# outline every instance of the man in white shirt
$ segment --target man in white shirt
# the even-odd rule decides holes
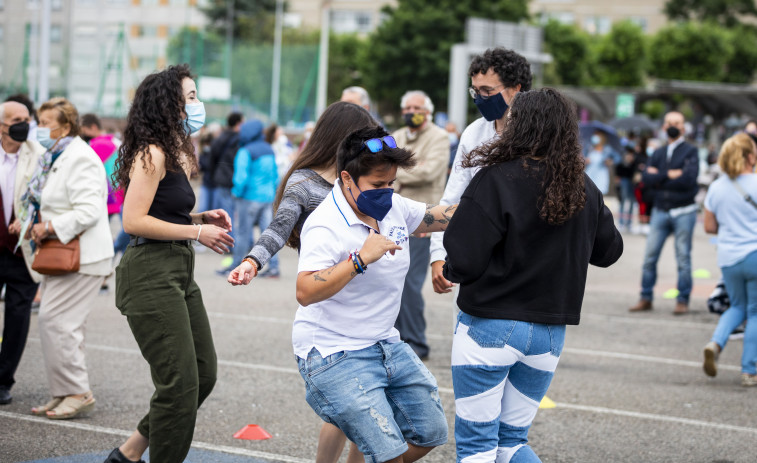
[[[20,237],[9,229],[15,218],[15,211],[20,208],[20,198],[36,168],[39,156],[44,152],[44,148],[35,141],[28,141],[30,117],[28,109],[24,105],[17,102],[6,102],[0,105],[0,287],[6,286],[4,324],[0,349],[0,404],[8,404],[13,399],[9,391],[14,383],[14,374],[19,363],[25,346],[30,321],[31,305],[37,290],[38,275],[31,271],[31,251],[27,239],[22,246],[16,246]]]
[[[507,115],[507,110],[517,92],[530,90],[532,81],[530,65],[524,57],[514,51],[499,47],[487,51],[474,57],[469,68],[472,85],[469,91],[483,117],[476,120],[467,127],[461,136],[453,167],[440,203],[444,205],[458,204],[463,193],[479,168],[462,168],[461,164],[465,156],[473,150],[489,142],[502,133]],[[453,284],[441,275],[446,255],[443,245],[443,231],[432,234],[430,254],[433,287],[438,294],[450,292]]]

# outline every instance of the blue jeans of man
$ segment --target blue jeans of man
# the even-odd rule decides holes
[[[213,209],[214,201],[214,187],[203,185],[200,186],[199,196],[197,208],[198,212],[202,212]]]
[[[722,315],[712,337],[712,341],[716,342],[720,347],[724,349],[730,335],[745,319],[747,322],[744,334],[742,360],[742,373],[757,375],[757,251],[749,254],[745,259],[738,263],[721,269],[731,305]]]
[[[636,201],[634,190],[631,178],[620,178],[619,185],[619,210],[620,220],[619,222],[621,226],[630,226],[632,217],[633,206]]]
[[[424,316],[424,300],[421,293],[428,271],[430,260],[430,238],[420,238],[411,236],[409,240],[410,264],[405,280],[400,309],[395,325],[400,333],[401,339],[407,343],[420,358],[428,356],[430,350],[425,337],[426,322]]]
[[[693,231],[696,223],[697,213],[693,212],[679,215],[675,217],[671,215],[669,211],[653,208],[650,223],[650,229],[647,239],[642,271],[641,292],[641,299],[651,301],[653,297],[653,291],[657,277],[657,263],[664,244],[668,236],[672,234],[674,239],[678,276],[677,286],[678,292],[677,300],[681,303],[688,304],[692,286],[691,252]]]
[[[272,220],[272,203],[251,201],[239,198],[234,198],[234,205],[236,212],[236,220],[233,227],[237,232],[237,240],[233,249],[234,266],[239,265],[252,248],[254,244],[253,233],[253,228],[256,224],[262,233],[270,224]],[[278,272],[279,266],[279,259],[277,254],[274,254],[268,264],[271,272]]]
[[[124,231],[123,226],[123,210],[119,213],[121,225],[119,233],[114,241],[114,254],[124,253],[128,245],[130,240],[130,236]]]
[[[455,423],[457,462],[533,463],[541,461],[528,444],[528,432],[540,404],[550,385],[564,345],[566,326],[562,325],[550,325],[503,319],[478,318],[461,311],[453,339],[451,360],[456,412]]]
[[[231,189],[223,187],[215,187],[213,191],[213,204],[212,209],[222,209],[226,211],[230,217],[232,224],[236,224],[234,205],[234,198],[231,193]],[[236,239],[236,226],[233,225],[231,233],[228,234],[232,237]],[[236,249],[237,244],[235,244]]]

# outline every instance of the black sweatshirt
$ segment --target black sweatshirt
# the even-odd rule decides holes
[[[449,281],[461,283],[457,304],[464,313],[483,318],[507,319],[546,324],[578,324],[585,288],[588,264],[607,267],[617,261],[623,250],[622,238],[614,224],[612,214],[604,204],[602,195],[589,177],[585,176],[586,203],[583,209],[561,225],[550,225],[539,217],[538,199],[542,192],[542,177],[537,160],[516,160],[483,168],[476,174],[462,196],[458,207],[444,235],[444,246],[448,255],[443,274]]]

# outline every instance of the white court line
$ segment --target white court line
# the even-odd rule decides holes
[[[50,420],[45,418],[29,416],[16,413],[12,413],[0,411],[0,417],[56,426],[83,431],[93,432],[124,437],[128,437],[134,432],[123,430],[80,423],[75,422]],[[194,441],[192,447],[199,449],[221,452],[225,453],[266,459],[274,461],[279,461],[289,463],[314,463],[314,460],[303,459],[290,456],[246,449]]]
[[[573,348],[565,347],[563,353],[602,357],[607,358],[627,360],[657,363],[680,366],[684,366],[702,368],[702,362],[698,362],[675,359],[648,356],[615,352],[596,351],[587,349]],[[741,371],[740,366],[718,364],[718,370]]]
[[[667,422],[711,428],[720,430],[724,430],[757,434],[757,428],[731,425],[677,417],[665,415],[635,412],[594,406],[560,403],[556,403],[556,408],[560,408],[604,414],[636,418],[656,421]]]

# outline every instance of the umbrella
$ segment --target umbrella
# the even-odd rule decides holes
[[[584,146],[589,146],[591,137],[595,132],[602,132],[605,136],[606,144],[614,149],[617,153],[621,153],[623,148],[619,137],[615,128],[607,124],[597,121],[591,121],[589,122],[583,122],[579,124],[581,140]]]
[[[639,116],[634,116],[617,119],[610,122],[610,125],[616,129],[620,130],[641,132],[639,131],[648,131],[655,132],[658,128],[658,124],[651,120],[646,116],[641,115]]]

